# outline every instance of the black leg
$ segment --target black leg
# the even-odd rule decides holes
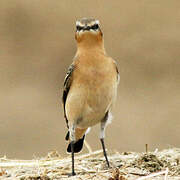
[[[106,160],[108,168],[110,168],[110,166],[107,156],[105,148],[104,139],[105,138],[100,138],[103,150],[104,156]]]
[[[72,176],[76,175],[75,171],[74,170],[74,141],[72,141],[71,144],[71,148],[72,162]]]

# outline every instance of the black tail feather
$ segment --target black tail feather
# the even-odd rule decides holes
[[[83,147],[83,141],[84,143],[85,134],[83,137],[74,143],[74,153],[76,153],[80,152]],[[67,148],[67,152],[69,152],[70,154],[71,150],[71,144],[70,142]]]

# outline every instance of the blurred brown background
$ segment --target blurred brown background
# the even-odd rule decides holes
[[[106,140],[107,148],[122,151],[144,151],[146,142],[151,150],[180,146],[180,58],[180,0],[145,0],[109,1],[93,0],[89,1],[75,0],[56,0],[52,1],[44,0],[33,0],[29,1],[21,0],[1,0],[0,3],[0,156],[6,155],[11,158],[22,158],[31,159],[33,155],[40,156],[46,155],[48,151],[55,149],[59,151],[61,155],[65,155],[67,145],[64,139],[66,132],[66,126],[61,105],[62,85],[65,74],[68,67],[71,63],[76,50],[76,44],[74,39],[75,23],[76,19],[84,17],[94,17],[100,20],[105,37],[105,46],[108,54],[116,59],[121,73],[121,79],[118,97],[116,105],[114,109],[114,116],[113,123],[107,128],[106,135]],[[99,126],[96,126],[86,138],[93,150],[101,148],[99,140]]]

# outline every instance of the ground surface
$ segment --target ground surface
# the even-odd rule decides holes
[[[115,152],[108,152],[111,165],[112,169],[107,169],[101,150],[93,152],[88,154],[76,156],[75,164],[75,168],[77,175],[74,177],[68,177],[67,173],[68,174],[71,170],[71,160],[70,156],[66,158],[62,158],[56,151],[49,153],[46,157],[42,158],[38,158],[31,160],[10,160],[3,156],[0,160],[0,179],[11,180],[33,180],[68,179],[75,180],[73,179],[82,180],[86,179],[117,180],[136,180],[151,179],[166,180],[164,179],[180,180],[180,149],[176,148],[160,151],[156,150],[153,152],[144,153],[126,152],[121,153]]]

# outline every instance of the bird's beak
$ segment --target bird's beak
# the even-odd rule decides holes
[[[83,31],[89,31],[90,29],[90,27],[86,26],[83,28]]]

